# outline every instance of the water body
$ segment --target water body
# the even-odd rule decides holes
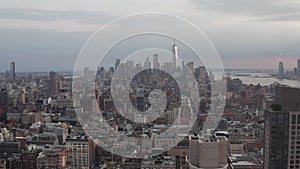
[[[287,85],[291,87],[300,88],[300,81],[283,79],[278,79],[266,73],[233,73],[235,74],[227,75],[225,76],[229,76],[233,79],[238,78],[245,84],[250,84],[257,85],[258,83],[263,86],[269,86],[269,85],[274,83],[275,82],[282,84]]]

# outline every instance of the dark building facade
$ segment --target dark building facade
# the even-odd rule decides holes
[[[289,156],[291,153],[291,151],[300,151],[300,146],[291,146],[290,137],[291,136],[290,129],[293,119],[291,116],[292,111],[300,110],[300,89],[292,88],[280,85],[276,85],[273,90],[274,94],[274,99],[270,107],[265,107],[265,133],[264,156],[264,169],[283,169],[287,168],[290,163]],[[298,156],[297,159],[292,159],[296,162],[300,162],[300,156]],[[300,168],[300,164],[299,163],[298,168]],[[300,137],[298,139],[300,142]],[[300,125],[300,119],[299,122]],[[297,141],[297,139],[294,140]]]

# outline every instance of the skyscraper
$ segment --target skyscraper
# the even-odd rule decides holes
[[[155,69],[159,69],[159,65],[160,67],[158,59],[158,54],[153,54],[153,66]]]
[[[296,169],[300,167],[300,136],[295,136],[297,135],[296,131],[299,127],[300,130],[300,113],[296,110],[300,110],[300,89],[293,88],[277,85],[274,90],[275,97],[273,101],[271,106],[265,108],[265,135],[264,158],[264,169],[276,169],[291,168],[287,166],[296,165]],[[298,119],[298,113],[299,115],[299,122]]]
[[[299,80],[300,78],[300,59],[298,59],[297,62],[297,76]]]
[[[188,61],[187,66],[193,74],[194,72],[194,62],[189,62]],[[201,71],[201,70],[200,69],[200,71]]]
[[[175,68],[176,69],[177,69],[179,65],[178,64],[178,48],[176,44],[175,45],[175,41],[174,39],[174,44],[172,48],[173,56],[173,60]]]
[[[117,70],[117,69],[120,64],[120,59],[116,59],[115,66],[115,70]]]
[[[137,98],[136,99],[136,109],[143,112],[144,110],[145,112],[145,104],[144,93],[144,89],[142,88],[137,88],[136,93]]]
[[[60,89],[61,89],[62,85],[61,80],[60,82],[58,73],[52,71],[49,73],[48,88],[48,94],[50,97],[54,95],[57,95],[58,94]]]
[[[149,59],[149,57],[147,57],[144,63],[144,69],[148,69],[151,68],[151,63]]]
[[[284,77],[284,67],[283,62],[279,62],[278,73],[278,77],[279,79],[283,79]]]
[[[289,112],[289,131],[288,136],[289,134],[288,143],[288,168],[300,168],[300,137],[300,111],[293,111]]]
[[[10,67],[9,76],[10,80],[13,80],[14,81],[16,76],[15,71],[15,62],[10,62]]]

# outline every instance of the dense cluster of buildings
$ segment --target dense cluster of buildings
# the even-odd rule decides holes
[[[284,65],[284,63],[283,62],[279,62],[278,71],[278,78],[281,79],[287,79],[296,80],[300,80],[300,59],[298,59],[297,62],[297,67],[296,67],[292,70],[285,70]]]
[[[114,66],[109,68],[99,67],[96,73],[95,89],[96,103],[84,97],[74,100],[72,90],[79,86],[72,86],[72,73],[43,73],[15,73],[15,63],[11,62],[11,71],[0,74],[0,169],[84,169],[117,168],[168,169],[198,169],[202,168],[237,169],[269,169],[300,168],[300,89],[293,88],[275,83],[269,86],[262,86],[258,84],[249,85],[243,84],[241,80],[223,77],[227,84],[226,102],[222,118],[216,130],[211,131],[210,135],[203,135],[201,131],[210,110],[210,81],[215,79],[203,66],[195,66],[193,62],[178,64],[178,49],[175,44],[173,48],[174,58],[173,62],[160,64],[157,53],[153,55],[153,66],[148,57],[143,65],[128,61],[122,64],[118,58]],[[158,87],[162,89],[167,99],[166,108],[155,117],[153,122],[142,124],[134,121],[147,121],[143,116],[132,116],[133,121],[124,117],[119,113],[112,98],[111,85],[117,69],[121,70],[118,79],[122,82],[126,77],[127,71],[137,74],[131,82],[129,97],[132,105],[142,112],[148,110],[151,105],[148,98],[152,90]],[[174,71],[180,74],[187,70],[191,72],[198,83],[200,101],[195,124],[189,133],[181,137],[180,141],[169,147],[178,133],[171,133],[172,136],[166,135],[164,140],[154,140],[156,136],[167,130],[170,125],[175,125],[184,128],[184,123],[189,119],[185,115],[188,110],[183,108],[178,108],[180,98],[178,87],[173,79],[164,72]],[[99,131],[95,132],[98,136],[96,140],[94,135],[90,135],[85,129],[99,125],[105,119],[110,127],[119,132],[118,141],[119,147],[109,151],[110,133]],[[126,138],[132,138],[153,139],[150,141],[130,142],[131,147],[125,142]],[[85,82],[85,77],[94,75],[93,71],[86,67],[80,80]],[[133,153],[135,158],[120,156],[120,152]],[[92,117],[89,124],[80,124],[84,117]],[[99,109],[104,119],[99,119],[94,113]],[[153,67],[164,71],[141,71]],[[280,77],[284,77],[283,64],[280,64]],[[177,119],[181,119],[182,124],[173,124]],[[78,112],[84,116],[78,118]],[[162,150],[161,146],[167,148]]]

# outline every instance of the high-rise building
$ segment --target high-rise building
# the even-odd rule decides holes
[[[297,74],[299,80],[300,78],[300,59],[298,59],[297,62]]]
[[[148,69],[151,68],[151,63],[149,59],[149,57],[147,57],[144,63],[144,69]]]
[[[300,167],[300,155],[296,155],[300,152],[300,137],[298,137],[296,132],[298,124],[298,110],[300,110],[300,89],[292,88],[284,86],[276,85],[274,91],[275,97],[271,105],[265,108],[265,134],[264,157],[264,169],[274,169],[291,168],[287,166],[296,165],[296,169]],[[297,143],[299,144],[297,148]],[[300,119],[299,124],[300,126]]]
[[[217,169],[227,169],[228,165],[227,161],[228,157],[228,141],[226,137],[224,136],[217,136],[213,135],[209,138],[205,139],[204,137],[196,136],[190,136],[189,143],[189,157],[188,164],[190,169],[212,168]]]
[[[297,70],[296,66],[293,70],[293,74],[296,78],[297,74]]]
[[[300,111],[292,111],[290,112],[289,113],[289,130],[288,137],[289,135],[288,142],[288,168],[300,168]]]
[[[289,114],[286,112],[269,110],[265,110],[265,136],[264,157],[264,168],[267,169],[280,169],[287,168],[288,143],[288,124]]]
[[[92,140],[92,139],[87,136],[74,136],[76,137],[71,137],[66,139],[67,151],[68,149],[67,156],[67,161],[69,165],[72,169],[76,169],[89,168],[94,164],[95,160],[95,151],[94,144]]]
[[[175,41],[174,39],[174,44],[172,48],[173,57],[173,61],[175,68],[176,69],[177,69],[179,65],[178,64],[178,48],[176,44],[175,45]]]
[[[50,96],[57,95],[62,87],[62,83],[59,79],[58,73],[51,71],[49,75],[50,78],[48,82],[48,95]]]
[[[120,59],[116,59],[115,66],[115,70],[117,70],[117,69],[120,64]]]
[[[144,89],[142,88],[137,88],[136,93],[137,98],[136,99],[136,109],[143,112],[144,110],[145,112],[145,102]]]
[[[160,65],[159,66],[158,54],[153,54],[153,66],[155,69],[159,69]]]
[[[14,81],[16,77],[15,68],[15,62],[10,62],[10,68],[9,75],[9,79]]]
[[[182,70],[186,69],[185,68],[185,61],[183,61],[181,62],[182,66],[181,64],[182,67]]]
[[[194,69],[194,62],[189,62],[188,61],[187,66],[190,70],[193,74],[195,70]],[[201,70],[200,69],[200,71],[201,71]]]
[[[278,77],[279,79],[283,79],[284,77],[284,66],[283,62],[279,62],[278,73]]]

